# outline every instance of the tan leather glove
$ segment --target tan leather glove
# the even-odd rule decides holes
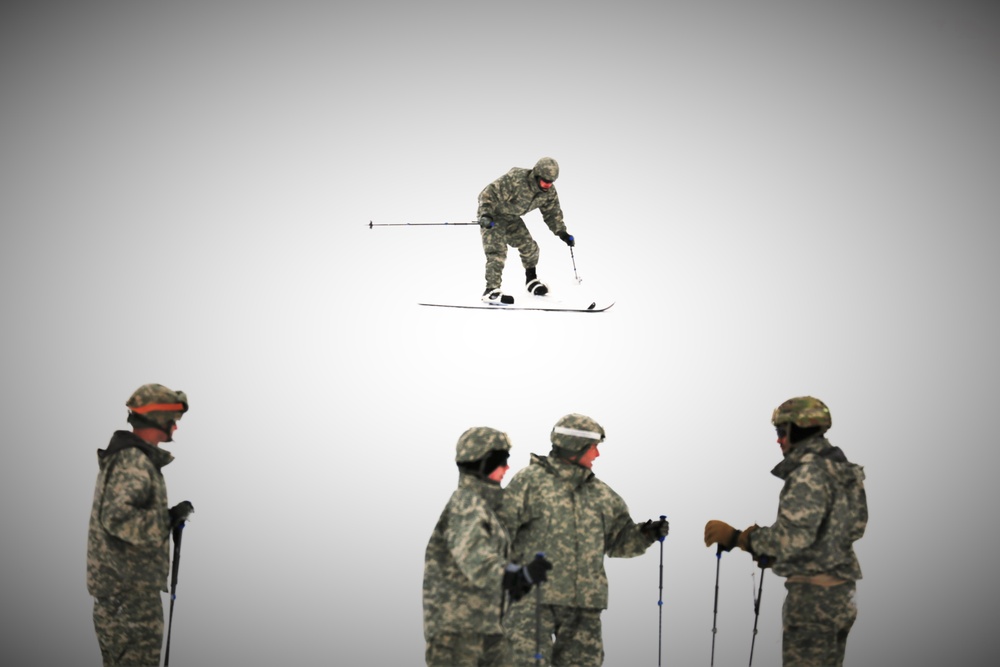
[[[736,545],[741,549],[748,552],[751,552],[750,541],[750,534],[759,527],[757,524],[753,524],[738,534]]]
[[[730,551],[737,543],[739,532],[730,525],[722,521],[716,520],[711,520],[706,523],[704,537],[706,546],[710,546],[717,543],[725,551]]]

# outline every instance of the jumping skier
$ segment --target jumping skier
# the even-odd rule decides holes
[[[482,243],[486,257],[484,302],[501,305],[514,303],[514,297],[501,292],[501,280],[509,246],[518,249],[525,274],[526,289],[532,295],[546,295],[549,288],[537,278],[537,268],[539,257],[539,247],[528,230],[521,216],[534,209],[539,209],[545,223],[553,233],[571,247],[575,245],[574,237],[567,233],[554,182],[559,175],[559,166],[552,157],[543,157],[530,169],[514,167],[484,188],[478,198],[478,212]]]

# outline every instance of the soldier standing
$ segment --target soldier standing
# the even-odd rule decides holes
[[[705,546],[716,544],[728,552],[735,545],[750,553],[755,560],[771,567],[775,574],[786,577],[786,597],[783,607],[783,666],[842,666],[848,634],[857,616],[855,601],[856,582],[862,575],[852,544],[865,533],[868,515],[862,467],[850,462],[839,448],[832,445],[824,435],[832,424],[829,408],[817,398],[806,396],[789,399],[773,411],[772,420],[784,458],[771,472],[785,482],[780,495],[777,522],[767,527],[752,525],[741,532],[721,521],[710,520],[705,527]]]
[[[537,278],[537,266],[539,259],[539,248],[527,228],[521,216],[534,209],[539,209],[545,223],[553,233],[571,247],[575,245],[574,237],[567,233],[554,182],[558,178],[559,166],[553,158],[543,157],[530,169],[514,167],[484,188],[478,198],[478,211],[482,242],[486,258],[486,289],[483,294],[483,301],[495,304],[512,304],[515,298],[501,292],[502,275],[509,246],[517,248],[525,271],[527,292],[542,296],[548,293],[548,287]]]
[[[561,417],[550,433],[552,448],[548,457],[532,454],[530,465],[516,474],[505,491],[500,516],[511,535],[513,554],[519,559],[543,551],[555,564],[542,591],[542,607],[537,609],[534,595],[512,605],[505,624],[515,653],[515,665],[534,665],[536,623],[540,619],[543,639],[540,649],[546,665],[584,667],[603,665],[604,655],[600,614],[608,602],[608,586],[603,557],[634,557],[642,554],[670,529],[666,519],[635,524],[623,499],[591,471],[606,431],[593,419],[576,413]]]
[[[160,384],[147,384],[136,390],[126,403],[131,431],[115,431],[107,449],[97,451],[99,467],[89,527],[87,558],[87,587],[94,600],[93,619],[105,666],[132,666],[155,667],[159,665],[164,626],[164,612],[161,593],[166,591],[169,572],[169,541],[172,527],[187,519],[193,508],[188,500],[168,509],[166,487],[161,469],[173,460],[173,455],[158,444],[171,441],[176,423],[189,408],[185,392],[171,390]]]
[[[426,647],[425,660],[428,667],[509,667],[512,653],[501,625],[506,590],[511,599],[519,599],[530,589],[532,581],[545,581],[545,570],[552,567],[547,561],[533,561],[526,568],[509,562],[509,537],[495,512],[502,496],[501,481],[507,469],[510,444],[506,433],[487,427],[476,427],[465,430],[456,444],[456,463],[459,469],[459,483],[441,514],[426,548],[423,587],[423,610]]]

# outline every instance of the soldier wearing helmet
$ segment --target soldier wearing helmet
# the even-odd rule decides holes
[[[741,531],[722,521],[710,520],[705,527],[705,546],[716,544],[720,550],[728,551],[736,546],[748,552],[763,567],[771,567],[777,575],[786,577],[786,597],[783,608],[783,664],[806,666],[842,665],[848,634],[858,615],[854,600],[857,580],[863,576],[852,544],[864,535],[868,517],[863,467],[848,461],[842,450],[832,445],[825,435],[832,425],[830,410],[822,401],[809,395],[786,400],[773,411],[772,420],[784,458],[771,472],[785,482],[780,495],[777,521],[770,526],[760,527],[754,524]]]
[[[425,658],[427,666],[444,667],[478,666],[507,667],[511,660],[510,645],[501,627],[504,605],[511,599],[520,599],[536,581],[544,581],[550,565],[545,559],[534,560],[526,566],[510,562],[508,534],[495,513],[503,493],[500,484],[506,471],[510,445],[507,434],[489,427],[472,427],[458,438],[455,460],[459,470],[459,483],[440,516],[426,548],[423,587],[424,630],[426,645]]]
[[[486,289],[483,294],[483,301],[496,305],[513,304],[514,297],[501,292],[501,281],[509,246],[518,249],[525,273],[526,289],[532,295],[546,295],[549,288],[537,278],[537,267],[539,259],[539,248],[521,217],[532,210],[539,209],[545,223],[553,233],[571,247],[575,245],[574,237],[568,234],[554,183],[559,173],[559,165],[552,157],[542,157],[532,169],[514,167],[484,188],[478,198],[478,212],[483,247],[486,257]]]
[[[89,527],[87,558],[87,587],[94,600],[93,619],[105,665],[159,665],[165,617],[160,593],[166,591],[169,572],[169,542],[172,528],[188,518],[194,507],[187,500],[168,509],[167,492],[162,469],[175,458],[158,444],[171,441],[179,419],[189,409],[185,392],[171,390],[161,384],[146,384],[135,390],[126,403],[131,431],[120,430],[113,433],[109,446],[97,452],[99,468]]]
[[[538,611],[544,637],[555,637],[540,646],[545,664],[585,667],[603,664],[601,613],[608,605],[608,582],[604,566],[604,556],[629,558],[641,555],[670,529],[666,520],[634,523],[624,500],[591,471],[605,437],[605,429],[589,416],[573,413],[560,418],[550,432],[551,449],[548,457],[532,454],[530,465],[517,473],[506,489],[499,516],[510,533],[514,558],[522,558],[543,551],[553,562]],[[530,596],[512,605],[505,625],[513,646],[516,665],[534,665],[536,633],[536,596]]]

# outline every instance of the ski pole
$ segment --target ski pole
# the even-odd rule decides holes
[[[541,646],[542,624],[541,620],[542,608],[542,599],[541,580],[535,584],[536,604],[535,614],[536,618],[536,632],[535,661],[536,665],[541,665],[542,657]],[[537,552],[535,560],[544,558],[544,552]]]
[[[659,579],[659,598],[658,602],[659,614],[658,659],[658,666],[662,664],[662,622],[663,600],[663,551],[664,535],[658,538],[660,544]],[[660,515],[660,521],[667,519],[666,515]]]
[[[718,607],[719,583],[719,576],[721,560],[721,556],[724,548],[719,543],[716,556],[717,562],[715,588],[715,594],[713,614],[712,643],[711,660],[710,664],[714,666],[714,657],[715,641],[717,630],[716,624]]]
[[[164,667],[169,667],[170,645],[172,626],[172,621],[178,577],[180,554],[182,531],[186,522],[182,519],[172,531],[174,544],[173,558],[171,572],[171,589],[169,614],[167,640],[165,650]]]
[[[370,219],[369,228],[371,229],[376,226],[383,227],[406,226],[454,226],[475,225],[479,225],[479,221],[465,222],[420,222],[412,223],[408,222],[398,223],[374,223]]]
[[[761,556],[759,560],[759,564],[761,571],[761,578],[756,596],[754,600],[754,606],[755,616],[750,654],[749,665],[752,665],[752,659],[755,641],[756,636],[758,632],[757,626],[758,622],[763,582],[764,572],[767,562],[767,556]]]
[[[578,276],[575,261],[575,257],[573,249],[573,246],[569,246],[574,273],[574,276],[577,283],[578,284],[582,283],[582,279]]]

